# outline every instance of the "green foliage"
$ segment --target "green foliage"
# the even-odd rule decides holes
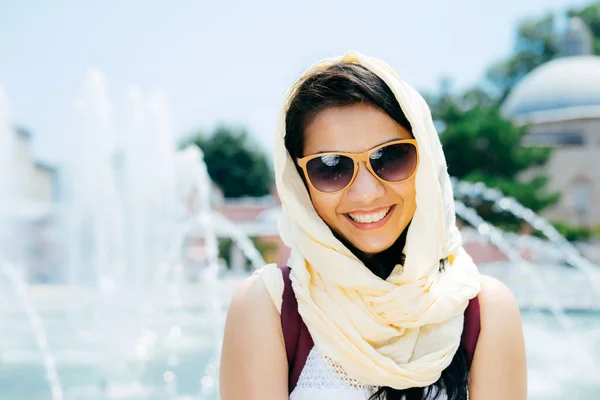
[[[588,228],[584,227],[574,226],[568,223],[564,222],[557,221],[553,221],[552,223],[559,233],[569,241],[581,241],[589,239],[592,235],[592,230]]]
[[[203,150],[208,172],[211,178],[221,189],[225,197],[234,198],[248,196],[261,196],[269,194],[273,181],[273,175],[266,154],[256,144],[245,129],[229,127],[220,125],[208,137],[200,133],[187,140],[187,143],[195,143]]]
[[[269,260],[270,255],[272,257],[279,247],[275,243],[262,241],[260,238],[252,237],[251,239],[254,245],[261,255],[263,259],[267,263],[276,261],[274,260]]]
[[[544,189],[548,178],[542,174],[529,173],[529,179],[524,179],[522,175],[526,171],[530,171],[535,167],[545,165],[551,154],[551,149],[545,148],[524,147],[521,143],[526,130],[501,117],[498,106],[478,107],[469,107],[465,103],[465,96],[453,99],[447,95],[445,109],[438,107],[437,117],[443,120],[446,126],[441,138],[450,174],[460,179],[475,182],[483,182],[489,187],[496,187],[506,195],[516,198],[519,202],[537,212],[558,201],[559,195],[555,193],[547,193]],[[519,222],[516,218],[492,211],[491,204],[472,204],[483,218],[506,229],[518,230]]]
[[[451,175],[461,179],[484,182],[488,187],[497,187],[506,195],[515,197],[519,202],[537,212],[557,202],[560,194],[546,192],[547,177],[534,171],[540,171],[551,155],[551,148],[522,147],[522,139],[526,132],[525,128],[517,127],[500,115],[499,107],[512,88],[527,74],[540,65],[558,56],[560,44],[556,21],[552,13],[541,17],[523,20],[517,28],[514,50],[508,57],[493,64],[486,73],[487,81],[482,85],[457,94],[452,93],[450,80],[442,81],[438,94],[428,98],[434,118],[445,127],[441,139]],[[579,16],[591,29],[594,35],[596,53],[600,55],[600,3],[595,3],[584,8],[569,10],[567,16]],[[519,221],[508,215],[494,213],[490,204],[472,204],[483,217],[506,228],[519,229]],[[583,238],[586,232],[559,223],[560,228],[571,238]]]
[[[488,108],[476,107],[462,111],[454,106],[442,117],[447,127],[441,137],[451,175],[463,179],[476,172],[480,176],[491,176],[503,179],[515,180],[518,174],[531,167],[542,165],[548,160],[551,149],[523,147],[520,142],[526,131],[522,128],[514,126],[511,121],[502,118],[497,107]]]
[[[495,87],[498,91],[502,100],[518,81],[535,68],[540,65],[554,58],[558,53],[559,49],[559,45],[555,31],[555,22],[553,14],[550,14],[546,16],[538,19],[528,19],[521,22],[518,26],[516,36],[514,52],[511,56],[492,65],[487,74],[488,79]]]
[[[231,268],[231,247],[233,246],[233,242],[231,238],[220,238],[218,242],[219,246],[219,257],[225,261],[227,268]],[[265,261],[271,253],[277,249],[277,245],[273,243],[268,243],[263,241],[259,238],[255,237],[250,238],[255,247],[259,252]]]
[[[487,73],[487,78],[498,92],[500,101],[504,99],[513,87],[529,72],[558,55],[560,48],[559,34],[554,16],[549,14],[540,18],[530,18],[522,21],[517,28],[514,51],[509,57],[493,64]],[[594,37],[594,53],[600,55],[600,2],[595,2],[580,9],[571,9],[566,12],[566,16],[571,17],[576,16],[582,19],[591,30]]]
[[[568,16],[575,16],[581,18],[591,30],[594,37],[594,52],[596,55],[600,55],[600,2],[596,2],[581,9],[572,9],[567,12]]]
[[[227,268],[231,268],[231,256],[230,258],[231,252],[231,247],[233,244],[233,242],[231,238],[219,238],[218,241],[218,246],[219,258],[223,259],[225,261]]]

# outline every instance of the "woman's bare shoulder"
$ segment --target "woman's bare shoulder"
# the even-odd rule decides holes
[[[482,334],[489,336],[500,336],[507,340],[522,340],[522,330],[519,306],[514,296],[508,287],[502,281],[490,276],[482,275],[481,286],[481,290],[478,296],[480,305],[481,321],[481,326]]]
[[[232,298],[229,310],[252,311],[252,307],[259,307],[265,311],[269,309],[276,310],[270,296],[266,286],[261,278],[260,274],[256,273],[243,280],[236,290]]]
[[[519,308],[516,300],[509,288],[503,283],[495,278],[483,275],[482,280],[481,290],[478,296],[480,305],[481,321],[481,330],[471,370],[470,398],[474,400],[485,399],[526,399],[526,363],[524,341]]]
[[[258,274],[256,274],[244,280],[233,295],[228,312],[224,335],[221,363],[221,373],[220,382],[222,399],[245,398],[249,399],[260,398],[274,399],[287,398],[287,361],[280,320],[280,315],[265,285]]]
[[[478,296],[482,310],[493,313],[504,312],[511,314],[516,313],[518,317],[519,312],[518,305],[514,296],[508,287],[501,281],[491,276],[485,275],[481,275],[481,290]]]
[[[263,342],[260,338],[268,336],[276,337],[283,342],[280,315],[264,283],[259,274],[254,274],[243,281],[238,288],[232,297],[228,312],[226,326],[226,334],[228,330],[236,335],[228,339],[235,339],[235,343],[250,343],[256,346]],[[272,345],[271,341],[268,345]]]

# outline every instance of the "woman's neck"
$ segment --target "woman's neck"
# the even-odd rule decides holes
[[[397,264],[404,264],[404,255],[402,252],[406,242],[406,234],[408,231],[408,226],[393,245],[387,249],[379,253],[373,254],[368,254],[361,251],[343,238],[338,235],[334,235],[358,258],[359,258],[372,273],[382,279],[387,279]]]

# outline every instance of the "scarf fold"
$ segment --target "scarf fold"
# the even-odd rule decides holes
[[[287,93],[279,116],[275,144],[275,171],[277,188],[284,210],[279,229],[284,243],[292,249],[289,263],[293,288],[298,301],[299,312],[308,328],[316,345],[322,353],[340,364],[349,376],[367,384],[402,389],[427,386],[438,380],[442,372],[450,363],[459,346],[463,323],[463,315],[469,300],[479,293],[479,274],[472,260],[462,247],[462,241],[456,225],[452,190],[441,145],[428,108],[422,97],[383,62],[351,51],[344,56],[325,60],[310,67]],[[416,211],[408,231],[404,251],[406,257],[404,266],[398,264],[386,280],[378,278],[347,248],[335,237],[313,208],[308,192],[284,143],[286,113],[298,87],[308,76],[338,62],[358,63],[377,75],[390,87],[411,125],[420,153],[420,162],[416,175]],[[443,271],[439,271],[439,261],[447,258],[452,261]]]

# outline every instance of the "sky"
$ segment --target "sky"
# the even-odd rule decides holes
[[[33,151],[37,158],[50,163],[59,163],[70,150],[65,144],[65,136],[74,130],[74,104],[80,94],[88,71],[96,67],[105,74],[113,119],[124,118],[126,94],[131,86],[138,86],[144,95],[159,93],[165,97],[173,132],[178,139],[197,131],[210,131],[218,122],[246,126],[265,150],[271,149],[276,118],[284,92],[308,66],[317,61],[353,50],[383,59],[413,86],[422,91],[435,91],[441,78],[450,78],[458,88],[480,82],[488,65],[510,53],[513,46],[516,25],[521,18],[541,16],[548,12],[560,13],[569,7],[585,5],[591,1],[567,0],[497,0],[344,1],[308,0],[291,2],[258,0],[200,1],[54,1],[0,0],[0,85],[8,98],[15,124],[28,128],[33,134]]]

